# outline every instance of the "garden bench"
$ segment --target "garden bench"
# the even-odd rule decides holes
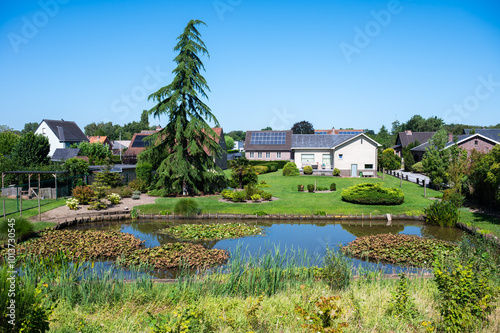
[[[369,171],[364,171],[363,173],[362,171],[362,176],[365,177],[373,177],[374,173],[373,175],[373,172]]]

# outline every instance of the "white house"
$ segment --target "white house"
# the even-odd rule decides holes
[[[70,148],[71,144],[75,143],[79,143],[85,141],[89,141],[87,137],[81,130],[75,122],[71,121],[57,120],[53,120],[43,119],[34,134],[39,134],[43,135],[47,137],[49,141],[50,147],[49,157],[52,157],[56,149],[61,148]]]
[[[355,135],[337,134],[327,134],[323,135],[311,134],[297,134],[292,136],[292,149],[294,161],[299,169],[303,169],[304,166],[309,165],[315,169],[329,171],[329,172],[336,168],[340,170],[341,175],[345,177],[359,177],[361,172],[364,176],[376,176],[377,168],[377,150],[381,145],[363,133]]]

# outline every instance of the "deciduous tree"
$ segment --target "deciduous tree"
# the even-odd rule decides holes
[[[293,125],[291,129],[293,132],[293,134],[314,134],[314,130],[313,126],[310,122],[303,120],[305,121],[298,122]]]
[[[47,137],[29,132],[21,136],[21,137],[14,147],[11,153],[11,158],[16,162],[18,166],[22,167],[26,167],[30,166],[32,167],[47,164],[49,160],[48,156],[47,156],[50,150],[50,145]]]

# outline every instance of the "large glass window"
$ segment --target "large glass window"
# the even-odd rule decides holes
[[[270,152],[266,152],[266,158],[269,159],[270,157]]]
[[[281,159],[281,152],[277,152],[277,159]]]
[[[373,169],[373,164],[365,164],[364,167],[366,169]]]
[[[314,163],[314,154],[302,154],[301,156],[301,160],[302,164],[309,164]]]
[[[250,158],[254,158],[254,152],[250,152],[249,156],[250,154]]]
[[[323,154],[322,157],[322,164],[327,165],[331,165],[331,155],[329,154]]]
[[[262,152],[258,152],[258,158],[262,158]]]

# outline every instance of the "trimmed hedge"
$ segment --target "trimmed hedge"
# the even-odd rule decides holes
[[[308,166],[305,166],[303,167],[303,171],[305,175],[311,175],[313,173],[313,169],[312,166],[306,165]]]
[[[293,162],[288,162],[284,167],[282,173],[283,171],[283,176],[297,176],[300,174],[298,169],[295,163]]]
[[[394,188],[383,188],[380,184],[366,183],[362,183],[342,190],[342,200],[353,203],[372,205],[398,205],[404,203],[404,193],[400,189]]]
[[[271,161],[253,160],[249,160],[249,165],[253,166],[260,165],[264,165],[269,167],[269,164],[273,164],[277,165],[277,169],[281,169],[289,162],[291,161],[287,160],[279,160]]]

